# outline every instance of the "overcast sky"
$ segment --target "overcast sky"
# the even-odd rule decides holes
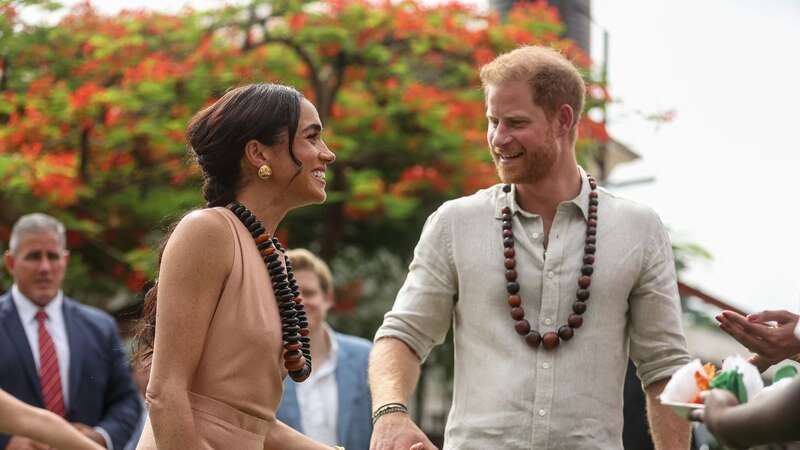
[[[611,35],[609,60],[611,92],[622,102],[612,110],[611,133],[644,156],[642,160],[614,170],[612,181],[654,176],[655,183],[615,190],[619,194],[653,206],[673,231],[673,239],[698,243],[713,253],[714,261],[695,265],[685,279],[715,296],[752,311],[768,308],[800,309],[800,275],[795,271],[800,253],[797,175],[800,171],[797,110],[800,105],[800,2],[793,0],[704,0],[638,1],[592,0],[595,23]],[[673,108],[678,112],[674,122],[657,129],[630,112]]]
[[[695,264],[685,278],[689,283],[748,311],[779,308],[800,310],[800,248],[797,176],[800,171],[797,110],[800,106],[800,1],[794,0],[662,0],[591,0],[596,50],[603,28],[610,33],[610,88],[618,103],[611,109],[610,128],[612,135],[642,155],[641,161],[617,168],[611,175],[612,182],[654,177],[653,183],[613,189],[617,194],[654,206],[671,230],[675,241],[699,243],[713,254],[714,261]],[[638,117],[637,111],[650,112],[674,108],[678,112],[673,123],[658,127]],[[152,2],[144,0],[105,0],[95,3],[109,13],[124,7],[142,7]],[[214,1],[159,0],[158,5],[173,11],[188,3],[198,8],[219,3]],[[469,0],[484,8],[486,0]]]

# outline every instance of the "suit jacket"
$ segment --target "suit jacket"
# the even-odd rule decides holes
[[[141,410],[137,390],[132,380],[128,364],[114,319],[102,311],[79,303],[65,296],[63,305],[64,319],[70,352],[69,375],[69,402],[65,419],[71,422],[80,422],[93,427],[102,427],[110,436],[116,450],[122,450],[136,426]],[[44,407],[39,378],[31,349],[10,292],[0,296],[0,387],[23,402],[38,407]],[[0,434],[0,449],[5,449],[11,436]]]
[[[372,433],[371,412],[371,396],[367,380],[367,368],[369,352],[372,344],[365,339],[333,332],[338,344],[337,363],[335,374],[338,394],[337,442],[348,450],[368,450]],[[294,429],[303,432],[300,410],[298,404],[295,382],[286,377],[284,381],[284,393],[282,402],[276,414],[277,418]]]

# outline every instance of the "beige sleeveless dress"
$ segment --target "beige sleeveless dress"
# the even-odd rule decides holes
[[[275,445],[264,441],[275,421],[275,413],[282,396],[283,363],[282,358],[282,336],[279,312],[271,287],[271,281],[251,235],[232,212],[224,208],[212,208],[214,212],[223,216],[229,224],[230,236],[234,241],[234,259],[231,273],[226,282],[210,324],[200,362],[195,373],[189,396],[195,424],[195,433],[199,436],[202,450],[234,449],[239,450],[261,450]],[[157,450],[149,417],[136,450]]]

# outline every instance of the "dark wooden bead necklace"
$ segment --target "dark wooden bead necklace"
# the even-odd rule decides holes
[[[504,261],[506,284],[506,289],[509,295],[507,301],[511,308],[510,312],[516,332],[524,338],[527,344],[536,349],[540,344],[547,350],[556,349],[561,340],[568,341],[574,336],[574,330],[580,327],[583,323],[582,315],[587,309],[587,301],[590,295],[589,291],[595,258],[596,246],[598,197],[596,180],[591,176],[587,174],[588,181],[591,189],[589,193],[589,211],[587,223],[583,261],[583,265],[578,280],[578,287],[572,313],[568,317],[567,324],[558,328],[557,332],[547,332],[542,335],[537,331],[532,329],[530,323],[526,320],[521,298],[519,294],[520,288],[517,278],[512,221],[511,209],[508,205],[502,209],[502,233],[504,249]],[[511,190],[511,186],[507,183],[502,189],[507,195]]]
[[[233,202],[227,206],[238,218],[250,232],[263,259],[272,282],[272,287],[279,307],[282,325],[283,353],[284,365],[294,381],[301,382],[308,378],[312,370],[310,347],[309,326],[297,283],[295,279],[290,261],[278,240],[270,237],[263,226],[249,210],[238,202]],[[280,256],[283,256],[283,264],[281,264]]]

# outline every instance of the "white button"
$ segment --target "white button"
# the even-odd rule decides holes
[[[544,409],[540,409],[538,413],[540,417],[541,416],[545,416],[546,415],[546,411]]]
[[[545,369],[549,369],[550,367],[549,363],[545,362],[542,364],[542,368]]]
[[[537,232],[534,232],[532,235],[533,238],[536,239],[541,235]]]
[[[547,274],[548,278],[552,278],[551,279],[554,277],[554,273],[553,271],[549,271]]]
[[[544,321],[545,324],[547,325],[551,325],[552,323],[552,319],[548,318],[547,317]]]

